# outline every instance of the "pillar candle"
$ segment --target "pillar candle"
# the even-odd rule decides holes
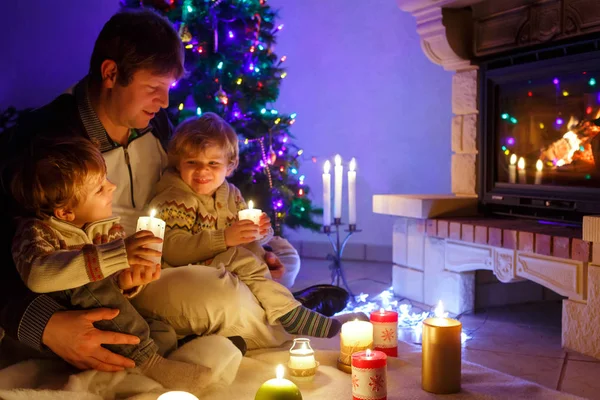
[[[385,353],[378,351],[372,351],[368,349],[364,351],[357,352],[352,355],[352,390],[353,400],[387,400],[387,357]]]
[[[341,157],[339,154],[335,156],[335,160],[334,175],[335,179],[334,198],[334,219],[341,219],[342,207],[342,201],[343,179],[343,167],[341,163]]]
[[[329,160],[327,160],[324,165],[324,172],[322,177],[323,181],[323,225],[327,226],[331,225],[331,180],[330,169],[331,165]]]
[[[254,400],[302,400],[302,396],[298,387],[291,381],[283,378],[284,373],[284,369],[283,365],[278,365],[276,369],[276,378],[266,381],[258,390],[255,396]]]
[[[537,185],[541,184],[542,180],[542,177],[543,163],[541,160],[537,160],[536,165],[535,184]]]
[[[351,355],[355,352],[372,348],[373,342],[373,325],[369,322],[356,320],[343,323],[340,334],[340,355],[338,361],[338,368],[346,372],[350,372],[351,360]]]
[[[520,157],[517,164],[518,172],[518,183],[521,184],[526,184],[526,176],[525,165],[525,161],[523,157]]]
[[[516,183],[516,170],[517,156],[516,154],[512,154],[509,161],[510,162],[509,169],[509,183]]]
[[[444,317],[441,301],[436,310],[435,317],[426,319],[423,323],[422,346],[422,390],[436,394],[450,394],[460,392],[461,372],[461,340],[462,324],[457,320]]]
[[[238,218],[240,221],[243,220],[250,220],[254,222],[254,223],[258,225],[260,221],[260,218],[262,214],[262,210],[254,208],[254,205],[252,200],[251,199],[248,203],[248,209],[240,210],[238,212]]]
[[[387,355],[393,357],[397,357],[398,353],[398,341],[397,337],[398,327],[398,313],[394,311],[380,309],[379,311],[375,311],[370,314],[370,320],[373,326],[373,345],[374,349],[384,352]]]
[[[349,219],[348,221],[349,225],[356,225],[356,170],[355,172],[356,165],[356,161],[353,157],[349,165],[348,178],[348,185]]]
[[[164,240],[164,236],[166,224],[163,220],[155,217],[157,211],[152,210],[149,217],[138,217],[137,227],[136,231],[146,230],[152,232],[155,236],[160,238]],[[148,244],[146,247],[162,252],[163,244],[164,243]],[[152,257],[146,256],[149,260],[154,262],[156,264],[161,264],[161,257]]]

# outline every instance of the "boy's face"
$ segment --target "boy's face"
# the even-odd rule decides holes
[[[109,99],[105,105],[112,123],[116,125],[129,128],[142,129],[148,126],[149,122],[161,108],[166,108],[169,103],[169,92],[171,85],[175,82],[175,78],[170,75],[155,75],[147,70],[139,70],[134,73],[132,81],[126,86],[122,86],[115,81],[105,83],[109,86]]]
[[[113,193],[117,186],[106,179],[106,174],[100,175],[93,175],[86,180],[82,193],[82,196],[77,206],[70,208],[70,216],[67,220],[75,225],[80,226],[93,222],[108,218],[112,216],[112,207]]]
[[[213,195],[216,191],[223,183],[231,171],[231,167],[228,159],[224,151],[217,146],[210,146],[197,154],[184,157],[180,160],[178,168],[182,180],[196,193],[202,195]]]

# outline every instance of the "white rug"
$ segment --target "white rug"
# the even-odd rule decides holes
[[[154,400],[166,390],[150,379],[134,373],[107,373],[88,371],[69,376],[60,362],[47,360],[31,360],[0,370],[0,398],[6,400],[94,400],[111,399]],[[463,361],[462,372],[462,391],[456,395],[437,396],[424,392],[420,387],[420,348],[401,343],[401,355],[399,359],[388,358],[388,400],[428,399],[441,397],[451,399],[577,399],[577,397],[551,390],[530,382]],[[239,352],[227,339],[219,337],[207,337],[193,340],[175,352],[169,357],[209,366],[214,370],[215,376],[210,389],[198,395],[202,400],[252,400],[259,386],[265,381],[275,376],[275,365],[286,363],[289,355],[287,348],[255,351],[242,358]],[[352,398],[350,376],[336,369],[337,351],[319,349],[336,348],[339,338],[326,341],[313,341],[317,359],[321,364],[313,382],[299,385],[304,400],[348,400]],[[47,390],[53,388],[62,390]]]

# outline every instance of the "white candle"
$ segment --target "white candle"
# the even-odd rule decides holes
[[[542,178],[543,162],[540,160],[539,159],[536,163],[536,167],[535,184],[541,184]]]
[[[349,165],[348,178],[348,190],[349,212],[349,225],[356,225],[356,170],[356,161],[353,157]]]
[[[166,224],[163,220],[155,217],[157,211],[152,210],[149,217],[138,217],[137,227],[136,231],[146,230],[151,232],[157,237],[164,239],[164,236]],[[146,247],[162,252],[163,244],[161,241],[162,243],[150,244]],[[148,257],[148,259],[152,261],[156,264],[161,264],[161,257]]]
[[[525,161],[523,157],[520,157],[518,163],[517,162],[518,174],[518,183],[522,184],[526,184],[525,165]]]
[[[307,349],[301,349],[299,350],[290,350],[290,357],[288,367],[295,369],[308,369],[316,367],[316,362],[314,354],[314,351]]]
[[[324,172],[322,177],[323,183],[323,225],[327,226],[331,225],[331,180],[330,169],[331,165],[328,159],[324,164]]]
[[[334,219],[341,219],[342,209],[342,200],[343,178],[343,167],[341,163],[341,157],[339,154],[335,156],[335,165],[334,172],[335,178],[334,201]]]
[[[517,155],[513,153],[510,158],[509,173],[509,183],[516,183],[516,171]]]
[[[252,200],[248,202],[248,209],[238,211],[238,217],[240,221],[243,220],[250,220],[254,222],[254,223],[258,225],[260,221],[260,218],[262,214],[262,210],[253,208],[253,202]]]
[[[159,396],[157,400],[198,400],[198,398],[192,394],[187,392],[179,391],[171,391],[163,394]]]
[[[341,339],[342,345],[352,347],[360,347],[369,346],[373,341],[373,326],[370,322],[354,320],[356,321],[349,321],[342,325],[341,332]]]

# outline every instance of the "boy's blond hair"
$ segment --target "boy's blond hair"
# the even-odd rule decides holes
[[[228,166],[232,172],[236,169],[239,163],[238,137],[231,125],[215,113],[208,112],[199,117],[194,117],[187,120],[182,123],[177,127],[168,147],[168,151],[169,165],[173,168],[177,169],[182,158],[196,155],[211,146],[216,146],[220,148],[224,151],[226,157],[229,162]]]
[[[34,140],[29,150],[21,159],[13,175],[10,185],[11,193],[16,204],[26,213],[42,218],[53,216],[56,209],[67,207],[75,207],[87,194],[84,189],[86,182],[95,177],[100,178],[106,174],[106,167],[104,159],[98,148],[88,139],[76,137]]]

